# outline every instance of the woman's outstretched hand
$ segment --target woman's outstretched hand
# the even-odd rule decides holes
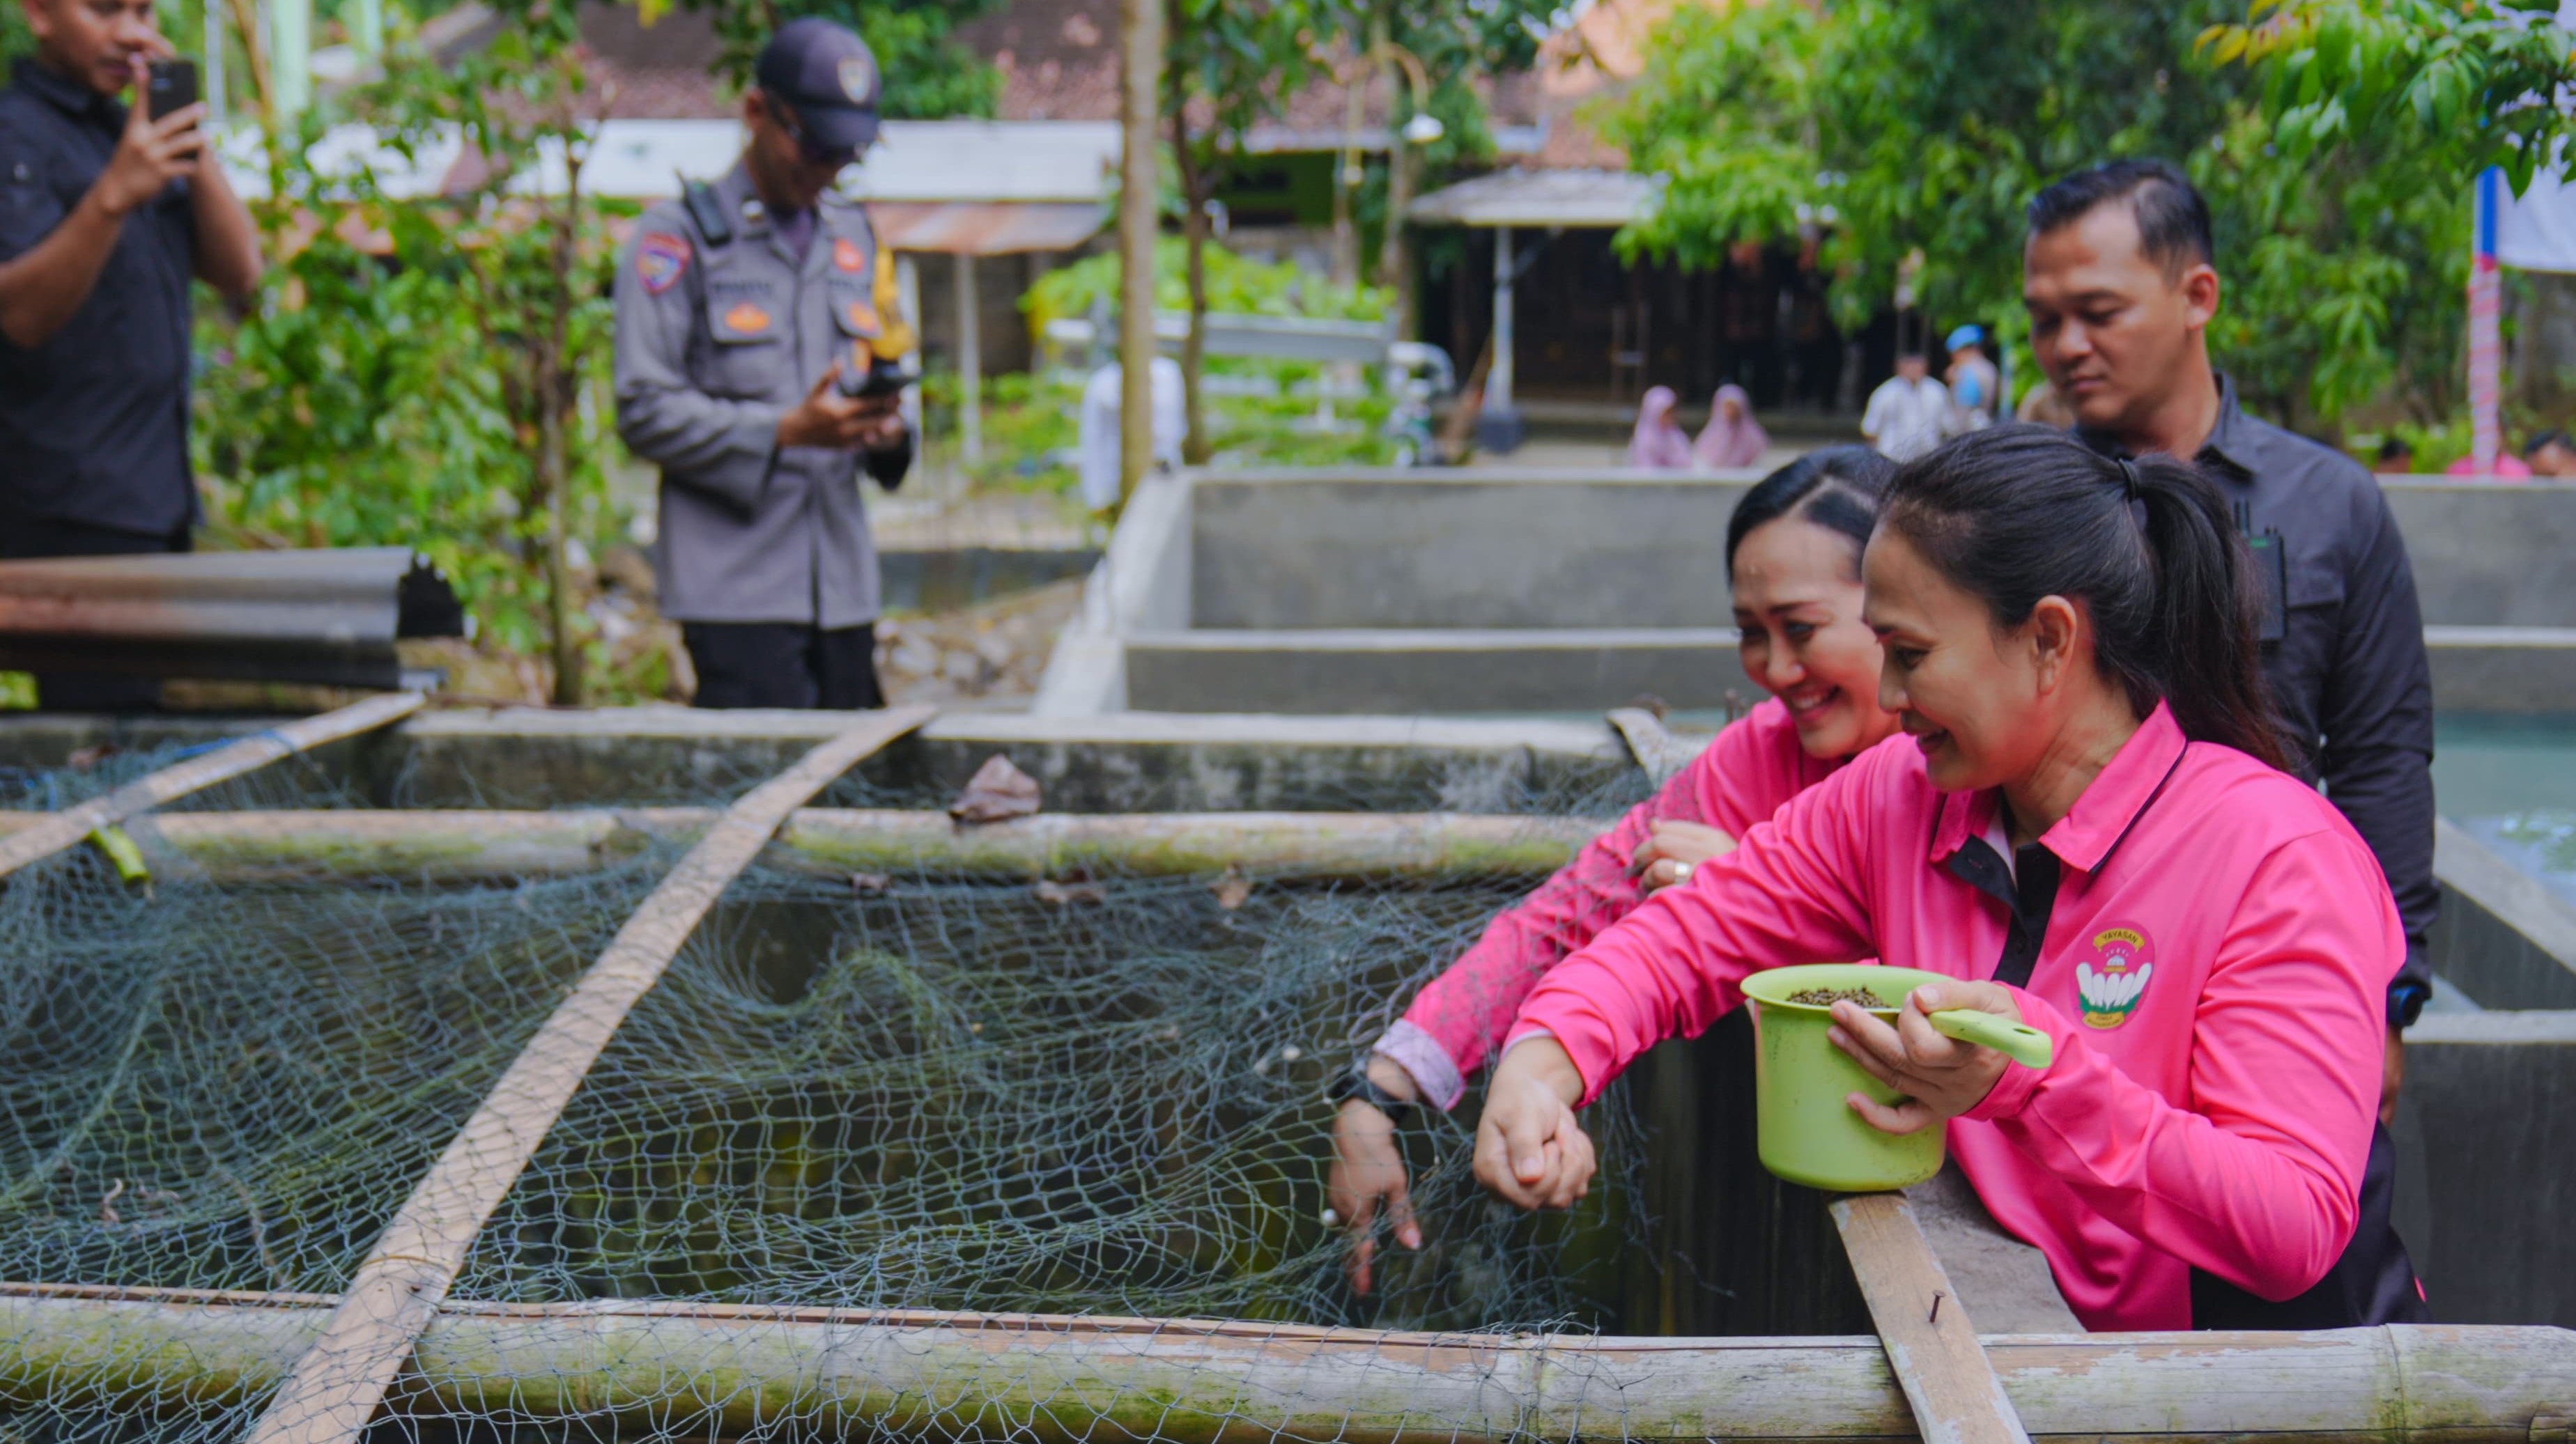
[[[1490,1192],[1524,1209],[1569,1208],[1584,1197],[1597,1166],[1594,1146],[1579,1126],[1572,1104],[1582,1096],[1583,1080],[1567,1054],[1553,1038],[1532,1037],[1511,1048],[1494,1071],[1478,1128],[1474,1165],[1476,1177]]]
[[[1974,1109],[1991,1091],[2009,1063],[2005,1055],[1989,1048],[1949,1038],[1932,1029],[1927,1014],[1953,1008],[1977,1009],[2017,1023],[2023,1021],[2010,991],[1992,982],[1958,980],[1920,986],[1908,995],[1893,1027],[1852,1001],[1834,1003],[1828,1038],[1880,1082],[1907,1096],[1902,1102],[1889,1106],[1858,1092],[1848,1095],[1848,1104],[1870,1125],[1891,1134],[1907,1134]]]
[[[1373,1265],[1377,1248],[1375,1229],[1381,1206],[1396,1242],[1409,1250],[1422,1248],[1423,1236],[1409,1200],[1409,1179],[1392,1118],[1365,1099],[1354,1097],[1342,1103],[1334,1124],[1334,1157],[1327,1176],[1327,1203],[1344,1225],[1351,1245],[1344,1258],[1344,1270],[1354,1292],[1365,1296],[1373,1288]],[[1416,1091],[1410,1075],[1381,1055],[1368,1064],[1372,1081],[1400,1097],[1412,1097]]]
[[[1633,855],[1628,875],[1652,891],[1687,880],[1695,866],[1732,853],[1737,841],[1721,829],[1697,823],[1668,819],[1653,819],[1648,838],[1639,845]]]

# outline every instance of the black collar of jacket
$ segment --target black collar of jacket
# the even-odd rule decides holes
[[[112,97],[103,95],[75,78],[61,74],[35,56],[21,56],[12,66],[13,85],[41,98],[76,119],[121,132],[127,118],[124,104]]]
[[[2213,458],[2224,463],[2240,477],[2249,478],[2257,474],[2249,448],[2249,431],[2233,381],[2223,370],[2214,372],[2220,395],[2220,408],[2211,432],[2194,461],[2205,464]],[[2109,434],[2079,424],[2074,433],[2078,440],[2101,455],[2134,459],[2135,453]]]

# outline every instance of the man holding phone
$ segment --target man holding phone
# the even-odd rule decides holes
[[[187,449],[191,276],[235,299],[247,298],[263,273],[256,226],[227,183],[203,132],[192,72],[157,30],[151,0],[21,0],[39,49],[18,61],[0,101],[0,559],[182,551],[198,513]],[[157,704],[157,683],[67,673],[38,676],[39,705],[58,710],[132,710]],[[164,94],[187,102],[157,115],[148,101],[156,61]]]
[[[905,377],[893,367],[912,344],[897,309],[891,258],[880,250],[863,209],[829,192],[833,181],[876,138],[879,77],[869,49],[847,28],[810,16],[784,25],[761,52],[743,110],[748,143],[730,173],[643,214],[615,276],[615,390],[620,434],[634,452],[662,468],[657,553],[661,611],[681,623],[703,707],[857,708],[883,706],[873,657],[879,569],[856,479],[859,467],[891,490],[909,469],[913,442],[897,407]]]

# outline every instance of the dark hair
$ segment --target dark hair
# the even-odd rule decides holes
[[[2414,452],[2413,445],[2400,436],[2390,435],[2383,440],[2376,453],[2378,461],[2384,462],[2413,457]],[[2534,439],[2534,449],[2538,446],[2540,440]]]
[[[2069,174],[2035,194],[2027,208],[2029,235],[2042,236],[2072,224],[2105,204],[2127,201],[2139,230],[2141,255],[2161,265],[2168,277],[2177,277],[2192,264],[2215,264],[2210,208],[2201,194],[2175,165],[2157,158],[2136,158],[2111,161]]]
[[[2576,450],[2576,442],[2572,442],[2565,431],[2557,429],[2546,429],[2535,434],[2528,439],[2520,454],[2526,460],[2553,443]]]
[[[2092,620],[2097,665],[2124,688],[2141,717],[2164,701],[2187,737],[2233,747],[2276,767],[2286,766],[2284,735],[2259,665],[2259,595],[2249,553],[2215,484],[2192,465],[2161,454],[2129,462],[2106,457],[2051,428],[2014,424],[1969,434],[1897,469],[1881,526],[1904,537],[1949,580],[1985,601],[1998,628],[2020,627],[2043,598],[2054,595],[2082,604]]]
[[[1724,556],[1730,577],[1741,542],[1755,529],[1774,520],[1792,517],[1844,535],[1851,540],[1855,575],[1861,554],[1878,520],[1884,495],[1896,467],[1885,456],[1864,445],[1841,445],[1810,452],[1768,474],[1739,501],[1728,523]]]

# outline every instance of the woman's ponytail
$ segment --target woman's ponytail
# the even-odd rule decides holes
[[[1987,604],[1999,627],[2019,627],[2042,598],[2053,595],[2084,602],[2093,624],[2097,665],[2123,687],[2141,716],[2163,701],[2187,737],[2232,746],[2275,767],[2286,766],[2285,737],[2260,672],[2257,593],[2249,554],[2214,483],[2193,466],[2164,455],[2132,460],[2105,458],[2059,432],[2033,426],[2006,426],[1970,434],[1900,468],[1891,482],[1884,525],[1905,536],[1942,573]]]
[[[2156,653],[2144,681],[2166,701],[2187,736],[2225,744],[2276,767],[2287,768],[2283,731],[2261,673],[2259,650],[2260,600],[2248,550],[2215,486],[2197,468],[2162,454],[2124,464],[2135,477],[2150,560],[2157,575],[2154,616],[2145,639]]]

